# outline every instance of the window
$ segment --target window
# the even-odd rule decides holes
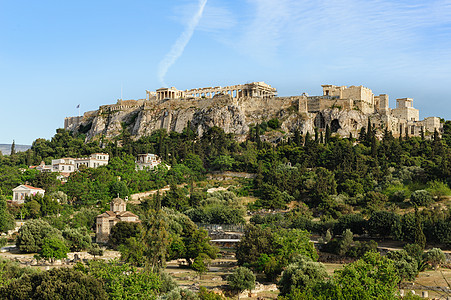
[[[411,134],[414,135],[415,133],[415,126],[411,126]]]
[[[63,167],[62,165],[61,170],[64,171],[64,166]]]

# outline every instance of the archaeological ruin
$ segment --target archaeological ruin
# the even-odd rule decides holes
[[[419,110],[414,108],[412,98],[404,98],[396,99],[396,108],[389,108],[389,96],[385,94],[375,95],[370,88],[362,86],[348,86],[322,85],[323,95],[310,96],[306,93],[296,96],[278,97],[276,89],[262,81],[223,87],[211,87],[191,89],[182,91],[174,87],[157,89],[156,91],[146,91],[146,98],[137,100],[118,100],[116,104],[102,105],[98,110],[87,112],[80,116],[65,118],[64,129],[85,134],[87,141],[102,138],[111,138],[119,134],[125,124],[133,137],[138,138],[159,129],[181,132],[189,122],[200,135],[211,127],[216,126],[223,128],[225,132],[235,134],[237,138],[243,140],[247,134],[250,126],[277,117],[281,123],[281,132],[289,133],[298,130],[303,134],[324,131],[328,125],[333,133],[342,136],[357,136],[362,127],[366,127],[369,119],[380,134],[387,129],[395,136],[406,135],[431,137],[436,130],[440,135],[442,124],[439,117],[428,117],[423,120],[419,120]]]

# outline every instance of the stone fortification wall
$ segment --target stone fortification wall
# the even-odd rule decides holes
[[[246,139],[250,126],[275,118],[280,119],[281,131],[272,131],[264,139],[271,141],[280,140],[286,134],[298,130],[303,134],[314,134],[316,127],[321,133],[328,125],[333,133],[346,137],[352,134],[355,138],[362,127],[367,127],[368,117],[379,131],[391,130],[395,136],[407,134],[418,136],[423,132],[430,133],[441,126],[438,118],[429,118],[418,123],[418,111],[412,107],[412,98],[398,99],[398,108],[390,110],[388,106],[388,96],[384,94],[375,97],[370,89],[360,86],[352,87],[324,85],[323,90],[324,95],[311,97],[305,94],[299,96],[281,97],[244,96],[232,93],[211,95],[211,88],[195,89],[195,93],[184,98],[155,100],[173,90],[164,88],[157,91],[157,97],[152,93],[147,93],[147,100],[118,100],[116,104],[101,106],[98,111],[88,112],[81,117],[65,118],[65,128],[72,131],[79,131],[86,134],[87,141],[103,138],[110,139],[120,134],[123,130],[122,124],[126,125],[133,138],[137,139],[160,129],[181,132],[190,121],[192,127],[200,135],[213,126],[221,127],[227,133],[234,133],[239,140]],[[257,84],[262,92],[266,86]],[[205,92],[210,93],[211,98],[205,96]],[[247,89],[254,85],[244,85]]]

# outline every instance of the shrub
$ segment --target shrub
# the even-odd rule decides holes
[[[428,263],[435,269],[436,269],[442,264],[446,261],[446,257],[443,251],[439,248],[434,248],[425,253],[424,256],[424,260]]]
[[[410,201],[413,205],[420,206],[426,206],[432,203],[432,196],[428,191],[424,190],[415,190],[411,195]]]
[[[279,128],[280,126],[280,121],[276,118],[272,118],[274,119],[270,119],[267,123],[270,128],[275,129]]]

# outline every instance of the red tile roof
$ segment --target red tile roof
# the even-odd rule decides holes
[[[40,190],[44,190],[43,189],[34,187],[29,185],[22,185],[30,189]]]

